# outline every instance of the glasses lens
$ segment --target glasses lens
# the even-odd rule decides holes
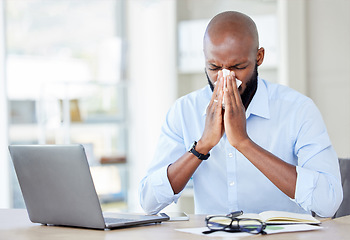
[[[214,216],[216,217],[212,217],[207,220],[207,226],[209,229],[216,230],[221,230],[226,228],[231,225],[232,219],[228,217],[222,216]]]
[[[260,233],[263,229],[263,223],[257,220],[251,219],[241,219],[238,224],[241,231],[247,232],[251,233],[256,234]]]

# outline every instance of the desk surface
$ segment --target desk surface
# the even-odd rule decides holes
[[[93,230],[67,227],[47,226],[31,223],[28,217],[26,210],[22,209],[0,209],[0,240],[7,240],[11,239],[22,240],[29,240],[34,239],[39,240],[43,239],[47,240],[56,239],[63,240],[67,239],[102,240],[109,240],[126,239],[130,240],[137,239],[164,239],[168,240],[177,239],[214,239],[206,236],[201,236],[174,230],[178,228],[204,227],[204,215],[190,215],[190,221],[170,222],[164,222],[160,224],[156,224],[123,229],[109,230]],[[350,239],[350,215],[332,220],[322,222],[323,229],[314,231],[304,232],[285,233],[261,236],[259,238],[266,240],[271,239],[304,239],[311,240],[330,239],[334,240],[343,239]],[[256,238],[258,236],[252,236],[244,239]]]

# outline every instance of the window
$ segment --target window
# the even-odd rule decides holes
[[[60,144],[81,143],[86,147],[90,166],[101,165],[101,158],[105,161],[120,159],[125,162],[126,147],[125,102],[125,85],[122,62],[123,56],[123,8],[124,2],[119,0],[62,0],[58,1],[36,0],[7,0],[5,6],[6,28],[7,91],[10,111],[9,124],[9,144]],[[24,207],[14,172],[12,172],[11,180],[13,185],[13,207]],[[105,173],[99,166],[99,170],[91,172]],[[113,184],[123,186],[120,182]],[[104,193],[109,191],[104,188]]]

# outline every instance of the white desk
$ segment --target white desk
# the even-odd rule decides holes
[[[61,240],[113,240],[154,239],[162,240],[197,239],[215,239],[210,237],[197,235],[176,231],[177,228],[201,227],[205,226],[203,215],[190,215],[190,221],[176,222],[164,222],[160,224],[154,224],[147,226],[142,226],[130,228],[110,230],[93,230],[67,227],[45,226],[38,224],[31,223],[28,217],[26,210],[22,209],[0,209],[0,240]],[[332,240],[345,239],[350,239],[350,216],[322,222],[323,229],[314,231],[304,232],[285,233],[270,235],[258,236],[252,235],[244,239],[260,238],[265,240],[272,239],[284,239],[289,240],[301,239],[314,240],[328,239]]]

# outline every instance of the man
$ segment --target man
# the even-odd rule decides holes
[[[322,118],[317,108],[310,99],[286,87],[270,83],[258,77],[257,68],[263,63],[264,49],[259,47],[258,34],[255,23],[247,16],[241,13],[232,11],[221,13],[214,17],[207,26],[204,38],[205,69],[209,86],[180,98],[168,112],[162,131],[154,160],[140,186],[140,203],[147,213],[156,213],[169,204],[177,201],[188,181],[192,176],[194,188],[195,212],[203,214],[223,214],[238,210],[246,212],[261,212],[267,210],[280,210],[303,213],[313,211],[320,216],[328,217],[334,215],[342,200],[342,190],[337,156],[331,144]],[[230,74],[224,77],[222,73],[230,69]],[[243,83],[237,88],[236,78]]]

